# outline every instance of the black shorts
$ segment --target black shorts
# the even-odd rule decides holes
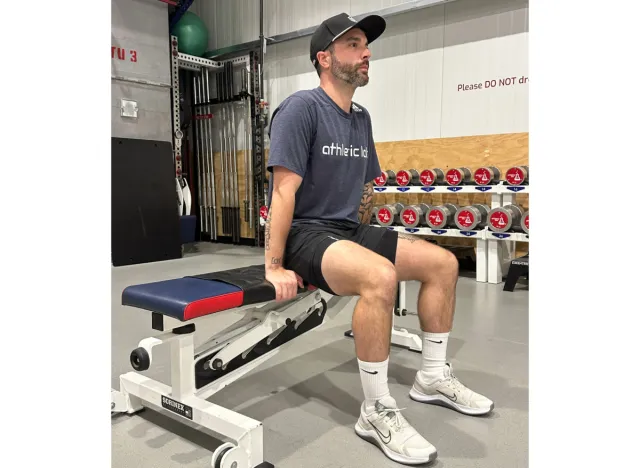
[[[339,240],[348,240],[360,245],[386,258],[395,265],[398,233],[385,228],[349,222],[331,221],[314,221],[305,223],[298,222],[291,227],[287,240],[284,263],[284,267],[294,271],[306,282],[331,294],[335,294],[323,278],[321,266],[324,253],[331,244]]]

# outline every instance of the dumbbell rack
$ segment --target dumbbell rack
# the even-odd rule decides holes
[[[387,229],[423,236],[472,238],[476,240],[476,281],[497,284],[502,282],[503,271],[515,254],[515,241],[529,242],[529,234],[512,232],[502,233],[494,232],[486,228],[481,230],[435,229],[426,227],[416,228],[410,228],[402,226],[389,226]],[[491,209],[515,203],[515,194],[529,194],[529,185],[517,186],[511,186],[501,182],[500,184],[484,186],[474,185],[448,186],[374,186],[375,193],[419,193],[432,194],[483,193],[491,195]],[[401,311],[404,307],[404,294],[400,294]],[[404,290],[404,284],[400,289]]]

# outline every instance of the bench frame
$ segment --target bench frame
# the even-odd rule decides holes
[[[320,329],[323,324],[335,317],[352,298],[333,296],[321,290],[306,291],[288,302],[266,302],[244,306],[183,322],[170,317],[152,313],[152,329],[169,330],[141,340],[137,349],[132,352],[131,363],[136,370],[120,375],[120,391],[112,390],[112,413],[134,414],[146,407],[170,414],[187,425],[202,428],[231,441],[222,444],[213,452],[211,464],[212,468],[273,468],[272,464],[264,461],[262,423],[246,416],[205,400],[245,375],[284,349],[300,335],[235,369],[198,389],[196,387],[195,364],[211,354],[216,353],[207,363],[210,369],[224,369],[231,360],[247,353],[262,340],[273,340],[293,321],[296,328],[308,318],[317,313],[323,321],[310,331]],[[153,349],[157,346],[169,344],[170,348],[171,385],[166,385],[139,373],[149,368],[153,361]],[[221,314],[239,314],[241,318],[232,325],[214,335],[197,349],[193,346],[197,323],[214,319]]]

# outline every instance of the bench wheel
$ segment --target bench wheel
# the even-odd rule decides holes
[[[146,349],[140,347],[133,350],[130,355],[130,362],[133,368],[137,371],[144,371],[149,369],[150,365],[150,357]]]
[[[230,443],[224,443],[216,449],[213,455],[211,464],[212,468],[248,468],[248,457],[245,451]]]

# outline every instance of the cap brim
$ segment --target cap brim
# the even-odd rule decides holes
[[[386,27],[386,22],[384,18],[378,15],[369,15],[359,21],[353,25],[351,29],[358,28],[362,30],[365,34],[369,43],[371,43],[381,35],[385,31]]]

